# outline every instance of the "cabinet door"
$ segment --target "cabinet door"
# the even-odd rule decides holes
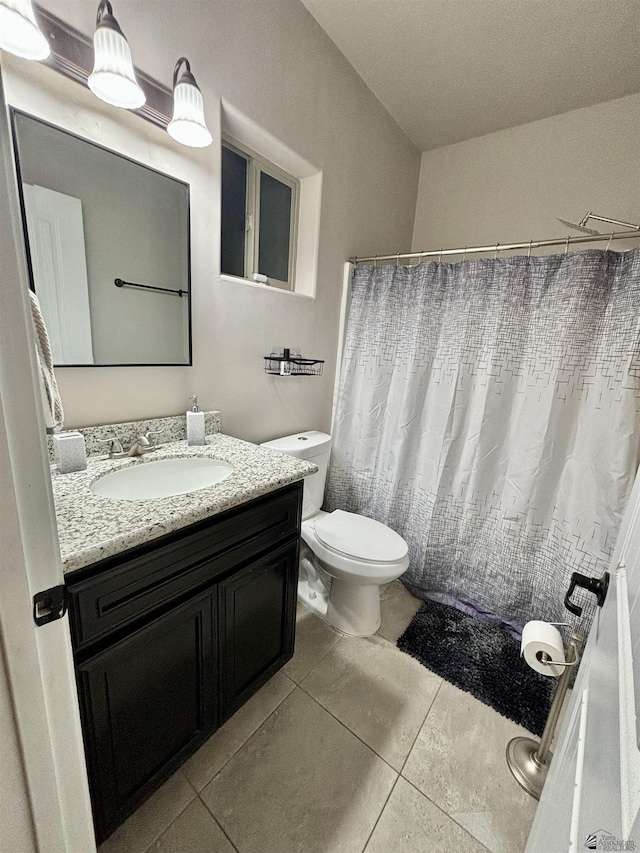
[[[294,644],[299,541],[296,539],[246,566],[219,584],[221,684],[221,717],[223,722],[236,710],[292,656]]]
[[[99,840],[104,839],[159,786],[216,727],[217,674],[215,600],[215,587],[164,615],[77,667],[86,751],[96,829]]]

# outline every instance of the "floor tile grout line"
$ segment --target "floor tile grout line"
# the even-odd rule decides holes
[[[433,800],[412,782],[401,774],[399,774],[402,779],[444,815],[461,829],[486,851],[489,853],[493,852],[483,844],[477,837],[461,824],[450,814]]]
[[[181,772],[188,784],[194,792],[195,796],[197,797],[199,793],[195,786],[191,782],[183,768],[189,759],[187,759],[183,765],[179,768],[179,772]],[[195,754],[193,755],[197,754],[197,750]]]
[[[355,732],[327,708],[303,686],[303,682],[308,678],[315,669],[328,654],[333,651],[344,638],[350,636],[343,634],[333,646],[324,653],[314,666],[304,677],[300,682],[294,682],[303,692],[338,722],[386,764],[396,773],[400,774],[404,768],[413,747],[432,708],[436,698],[442,686],[444,679],[435,672],[433,675],[440,678],[440,683],[428,708],[422,721],[408,753],[402,764],[402,769],[399,771],[389,763],[389,761],[380,755]],[[378,637],[391,644],[397,649],[397,644],[376,632],[373,636]]]
[[[418,785],[405,775],[405,771],[407,763],[415,745],[415,740],[399,774],[399,775],[419,793],[423,796],[458,826],[488,853],[495,853],[487,846],[443,807],[436,802],[427,794],[418,787]],[[427,718],[432,711],[437,697],[440,691],[443,686],[452,683],[443,678],[441,683],[436,693],[421,727],[420,731],[416,737],[416,741],[426,722]]]
[[[295,681],[293,677],[288,675],[284,672],[285,675],[297,686],[309,676],[321,662],[347,635],[342,634],[338,636],[338,637],[335,643],[333,643],[331,647],[325,651],[308,672],[302,677],[300,682]]]
[[[190,800],[173,820],[154,838],[150,845],[145,849],[144,853],[148,853],[156,842],[165,834],[178,819],[192,804],[198,797],[197,793],[194,793],[194,797]],[[189,786],[193,791],[193,787],[189,784],[187,779]]]
[[[492,852],[466,828],[461,824],[450,814],[443,808],[434,801],[404,774],[406,766],[418,738],[434,706],[440,691],[445,683],[451,683],[442,677],[441,682],[431,703],[414,741],[398,775],[403,779],[458,826],[479,844],[489,853]]]
[[[197,797],[203,805],[216,824],[218,826],[225,837],[229,842],[236,853],[239,853],[238,847],[236,846],[226,830],[218,818],[214,815],[212,811],[204,800],[198,795]]]
[[[375,821],[371,831],[367,838],[363,848],[362,853],[366,853],[366,849],[370,842],[373,835],[384,812],[394,791],[400,777],[400,775],[398,774],[382,807]]]
[[[277,704],[262,722],[260,722],[226,760],[214,774],[203,786],[198,792],[192,784],[191,786],[195,791],[196,796],[199,797],[203,790],[213,781],[232,759],[248,742],[256,733],[278,709],[281,705],[294,691],[298,685],[284,673],[281,673],[293,684],[292,688]],[[213,738],[220,729],[217,729],[212,736]]]
[[[357,735],[305,690],[301,686],[290,679],[294,684],[294,689],[282,700],[283,702],[293,694],[297,687],[320,708],[330,716],[343,728],[351,735],[357,739],[360,743],[387,766],[396,775],[393,784],[371,832],[373,832],[377,823],[401,774],[383,758],[379,755]],[[238,848],[234,845],[232,840],[228,835],[223,825],[220,821],[214,814],[202,797],[201,792],[195,796],[201,800],[207,809],[221,829],[236,851],[236,853],[239,853]],[[220,771],[208,782],[206,788],[216,778],[218,774],[224,768],[220,768]],[[243,745],[244,746],[255,734],[258,729],[256,729]],[[272,712],[261,725],[264,725],[274,712]],[[363,848],[363,853],[369,841],[370,835]]]
[[[358,740],[371,752],[378,758],[384,762],[395,774],[400,775],[400,771],[391,765],[388,760],[381,756],[356,733],[351,730],[348,726],[327,708],[317,699],[298,684],[299,689],[324,711],[343,727],[347,731]]]
[[[431,712],[444,682],[444,679],[442,679],[436,691],[424,717],[419,727],[415,737],[399,772],[402,775],[415,745]]]

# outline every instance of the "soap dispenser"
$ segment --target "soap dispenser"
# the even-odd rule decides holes
[[[187,442],[189,446],[200,446],[206,444],[205,433],[205,425],[204,412],[200,411],[198,407],[197,396],[193,396],[189,399],[193,402],[191,410],[186,412],[187,430]]]

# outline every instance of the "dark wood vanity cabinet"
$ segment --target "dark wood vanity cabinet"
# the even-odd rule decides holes
[[[110,834],[229,717],[293,655],[302,486],[300,482],[76,572],[66,578],[79,699],[96,832],[99,843]]]

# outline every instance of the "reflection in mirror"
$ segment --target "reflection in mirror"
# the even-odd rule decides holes
[[[15,147],[30,267],[31,285],[38,296],[51,341],[55,365],[183,365],[191,363],[189,226],[189,187],[184,183],[18,111],[12,110]]]

